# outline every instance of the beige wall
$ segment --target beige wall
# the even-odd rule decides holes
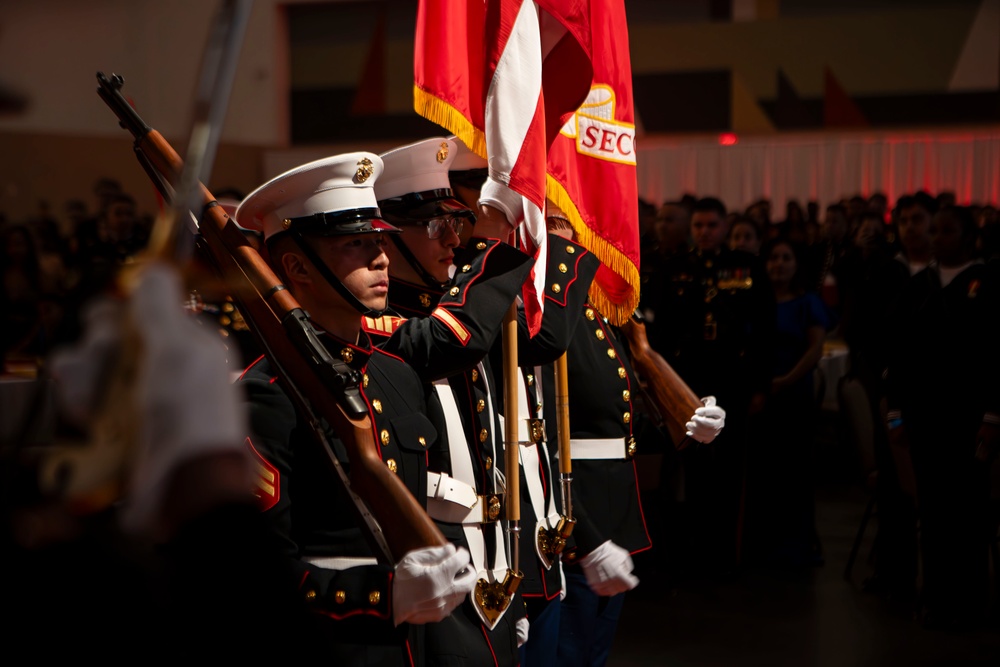
[[[96,72],[119,73],[125,78],[124,94],[131,99],[146,122],[162,133],[180,153],[184,153],[202,52],[219,2],[208,0],[14,0],[0,3],[0,86],[27,97],[29,106],[21,113],[0,115],[0,211],[15,221],[35,212],[39,199],[47,199],[57,212],[68,198],[80,198],[92,205],[91,185],[100,177],[116,178],[137,198],[144,213],[157,206],[151,185],[132,154],[129,137],[97,94]],[[262,147],[282,147],[288,144],[287,109],[288,71],[284,16],[279,0],[254,0],[222,135],[219,157],[211,182],[251,189],[262,181],[259,168]]]
[[[84,201],[93,213],[97,204],[91,187],[100,177],[111,177],[121,182],[124,190],[136,198],[139,213],[154,215],[158,209],[159,203],[154,186],[141,167],[133,151],[129,135],[122,129],[120,138],[0,133],[0,184],[0,212],[5,213],[9,221],[21,222],[38,211],[39,201],[47,201],[55,215],[60,216],[66,201],[76,198]],[[263,148],[256,146],[241,146],[225,144],[219,147],[210,188],[237,187],[248,192],[265,180],[261,172]],[[177,150],[183,143],[167,139]],[[109,110],[109,122],[114,121]]]

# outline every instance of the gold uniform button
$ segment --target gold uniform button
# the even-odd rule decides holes
[[[390,441],[390,435],[387,429],[383,429],[380,433],[380,439],[383,446],[387,446]]]
[[[232,322],[231,318],[227,316],[224,315],[219,318],[220,325],[225,326],[229,326]]]
[[[472,267],[470,267],[472,266],[467,264],[462,267],[462,272],[468,272],[470,271]]]
[[[627,402],[630,401],[630,391],[627,389],[622,392],[622,394],[623,400]]]
[[[369,383],[369,377],[367,373],[366,372],[363,376],[363,381],[362,383],[364,388],[368,388],[367,387]]]
[[[593,321],[595,318],[595,313],[593,309],[589,308],[588,307],[585,311],[585,315],[587,319]]]
[[[605,335],[603,331],[599,329],[597,330],[596,330],[595,334],[598,340],[603,340],[605,339]]]
[[[423,436],[419,436],[421,437],[418,437],[418,443],[419,443],[421,447],[426,447],[426,440]]]
[[[386,463],[387,467],[392,473],[396,473],[398,469],[397,462],[393,459],[388,459]]]
[[[706,260],[705,263],[705,267],[708,268],[712,268],[713,264],[714,263],[710,260]]]
[[[487,429],[483,428],[480,432],[479,437],[480,441],[485,443],[489,436]]]
[[[536,413],[540,413],[543,407],[542,401],[538,401],[540,402],[537,402],[535,407]]]
[[[314,589],[310,589],[305,592],[304,596],[307,602],[311,602],[316,599],[317,593]]]
[[[631,419],[631,413],[627,411],[623,413],[623,422],[626,423],[630,423]]]
[[[485,407],[485,400],[481,399],[477,402],[476,408],[477,412],[481,413],[482,412],[484,411]]]
[[[607,354],[611,359],[615,359],[617,356],[616,352],[613,348],[609,348],[607,352]]]
[[[429,307],[431,303],[430,296],[426,293],[421,293],[418,298],[420,304],[424,307]]]
[[[344,604],[346,600],[346,592],[342,590],[337,590],[334,597],[336,604]]]
[[[619,377],[623,379],[626,378],[627,374],[626,369],[623,367],[619,367],[618,372]]]
[[[553,292],[557,294],[561,292],[561,287],[558,283],[554,283],[551,288]]]
[[[381,402],[379,399],[375,399],[372,401],[372,405],[376,413],[377,413],[381,414],[383,411]]]
[[[340,356],[345,363],[350,363],[353,359],[353,351],[349,348],[343,348],[340,352]]]
[[[234,306],[231,302],[227,302],[223,304],[222,309],[225,312],[229,313],[234,311]]]
[[[478,370],[474,369],[471,372],[471,380],[474,382],[478,381],[479,373],[478,375]]]
[[[369,593],[368,599],[369,603],[373,606],[378,604],[380,600],[380,592],[376,590]]]
[[[534,378],[533,374],[527,374],[526,377],[527,382],[528,386],[533,386],[534,382]]]
[[[563,263],[559,263],[558,268],[559,272],[563,273],[567,273],[568,269],[568,267]]]
[[[452,296],[456,296],[460,293],[460,288],[456,286],[454,287],[453,287],[449,290],[449,294]]]
[[[485,466],[486,470],[491,470],[493,461],[491,457],[487,456],[486,460],[485,461]]]
[[[566,248],[566,252],[569,254],[574,254],[575,252],[575,247],[567,244]]]
[[[485,242],[481,242],[477,243],[476,247],[478,250],[482,250],[486,249],[487,245]]]

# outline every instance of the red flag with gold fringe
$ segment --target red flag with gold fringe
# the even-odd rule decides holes
[[[591,289],[591,301],[615,324],[623,324],[636,308],[639,297],[639,230],[635,140],[635,122],[627,24],[623,0],[592,2],[590,24],[601,27],[591,37],[593,78],[586,101],[562,127],[549,149],[547,161],[549,197],[568,215],[579,241],[599,258],[602,264]]]
[[[415,72],[414,103],[416,112],[450,131],[477,154],[489,159],[490,177],[482,196],[507,204],[507,212],[521,226],[520,244],[536,260],[523,297],[529,328],[533,335],[541,323],[546,234],[544,221],[547,150],[561,127],[586,96],[592,76],[590,60],[590,1],[586,0],[490,0],[481,3],[464,0],[420,0],[415,41]]]

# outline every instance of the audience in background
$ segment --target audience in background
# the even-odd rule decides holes
[[[730,223],[728,237],[728,245],[730,249],[744,251],[754,255],[758,255],[761,247],[761,232],[757,225],[750,217],[737,215],[734,220]]]

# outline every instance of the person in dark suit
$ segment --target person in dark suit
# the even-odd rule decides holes
[[[887,379],[887,424],[891,446],[910,455],[915,482],[923,576],[920,598],[923,622],[930,627],[967,628],[984,621],[989,599],[989,545],[997,530],[989,515],[989,468],[1000,449],[1000,394],[996,384],[998,319],[1000,311],[995,268],[975,258],[976,225],[969,209],[962,207],[947,207],[933,216],[930,229],[935,262],[911,278],[894,311]]]
[[[258,470],[257,492],[263,511],[282,540],[284,554],[300,594],[309,604],[318,640],[308,651],[339,664],[398,665],[424,664],[422,625],[444,620],[469,594],[476,582],[468,551],[449,543],[410,549],[394,565],[377,556],[378,532],[364,519],[365,511],[330,467],[334,460],[345,466],[363,464],[348,460],[350,434],[333,432],[301,412],[300,398],[288,392],[271,359],[260,358],[239,379],[249,405],[251,432],[247,440]],[[358,377],[358,391],[377,439],[377,456],[421,503],[427,502],[427,457],[439,438],[440,406],[428,399],[423,381],[410,365],[375,346],[362,324],[362,316],[379,317],[386,307],[389,287],[386,235],[400,232],[381,218],[373,188],[384,167],[379,156],[361,151],[322,159],[285,172],[256,189],[242,201],[235,215],[242,226],[262,230],[271,264],[311,319],[316,337],[328,354]]]

